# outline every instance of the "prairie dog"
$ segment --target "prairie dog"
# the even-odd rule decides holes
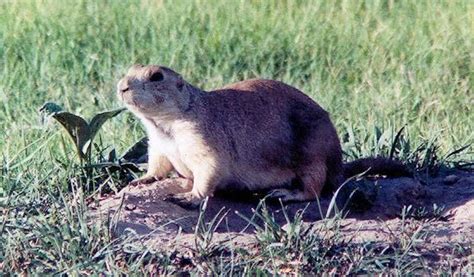
[[[188,208],[196,207],[204,197],[211,196],[217,190],[252,190],[273,189],[270,197],[281,198],[283,202],[315,200],[323,190],[337,187],[344,179],[344,172],[339,138],[327,112],[309,97],[297,89],[281,82],[272,80],[255,79],[238,82],[210,92],[204,91],[188,83],[176,72],[166,67],[154,65],[134,65],[118,83],[117,96],[143,122],[149,138],[149,155],[148,170],[145,176],[132,182],[145,184],[165,177],[173,170],[190,181],[189,192],[171,196],[168,200]]]

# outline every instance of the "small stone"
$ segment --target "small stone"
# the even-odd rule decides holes
[[[447,185],[452,185],[456,183],[459,179],[459,177],[455,175],[450,175],[446,176],[443,180],[443,183]]]
[[[128,204],[125,206],[125,210],[132,211],[136,209],[136,205],[132,204]]]
[[[137,213],[134,215],[138,218],[142,218],[146,219],[142,222],[145,223],[146,223],[147,218],[146,220],[147,215],[142,213]]]

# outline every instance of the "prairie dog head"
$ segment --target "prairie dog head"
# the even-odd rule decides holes
[[[130,68],[125,76],[118,82],[117,89],[117,96],[125,104],[128,109],[137,114],[149,117],[153,117],[171,115],[175,115],[188,108],[190,96],[188,90],[185,89],[186,83],[179,74],[168,68],[155,65],[135,65]]]

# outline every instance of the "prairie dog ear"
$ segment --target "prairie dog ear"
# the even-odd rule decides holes
[[[135,74],[144,68],[144,65],[140,64],[135,64],[131,66],[128,70],[127,74],[130,75]]]

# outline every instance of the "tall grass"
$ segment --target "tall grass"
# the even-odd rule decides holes
[[[63,133],[55,126],[42,126],[36,110],[47,100],[58,102],[67,110],[89,116],[99,111],[120,106],[114,95],[115,83],[132,63],[154,63],[166,65],[181,73],[187,80],[207,90],[235,81],[255,77],[278,79],[298,87],[316,100],[331,113],[349,158],[389,152],[380,147],[380,141],[389,140],[402,127],[406,125],[405,146],[412,149],[431,141],[442,155],[474,141],[474,94],[473,90],[474,8],[472,1],[289,1],[166,1],[138,0],[106,1],[2,0],[0,4],[0,145],[1,152],[0,208],[3,212],[0,242],[0,260],[21,245],[21,237],[30,231],[4,224],[15,217],[43,224],[57,236],[80,236],[67,230],[56,232],[53,228],[59,221],[41,207],[63,202],[61,196],[67,198],[69,180],[77,175],[77,158]],[[97,141],[99,149],[125,149],[143,135],[141,125],[129,114],[124,114],[106,124]],[[473,156],[471,148],[463,153],[462,159],[472,160]]]
[[[341,135],[350,127],[360,133],[371,132],[374,125],[385,128],[407,126],[415,140],[437,136],[442,150],[447,151],[473,141],[473,54],[472,1],[367,1],[87,1],[2,1],[0,12],[0,51],[2,75],[0,89],[2,101],[0,113],[2,133],[1,145],[5,156],[11,157],[15,150],[43,134],[36,121],[36,108],[48,99],[62,102],[66,109],[87,113],[119,105],[114,96],[115,82],[131,63],[155,63],[168,65],[184,75],[186,79],[208,90],[230,82],[252,77],[261,77],[279,79],[299,87],[330,111]],[[137,136],[134,123],[131,133],[116,132],[125,122],[111,124],[107,138],[114,145],[127,145]]]

